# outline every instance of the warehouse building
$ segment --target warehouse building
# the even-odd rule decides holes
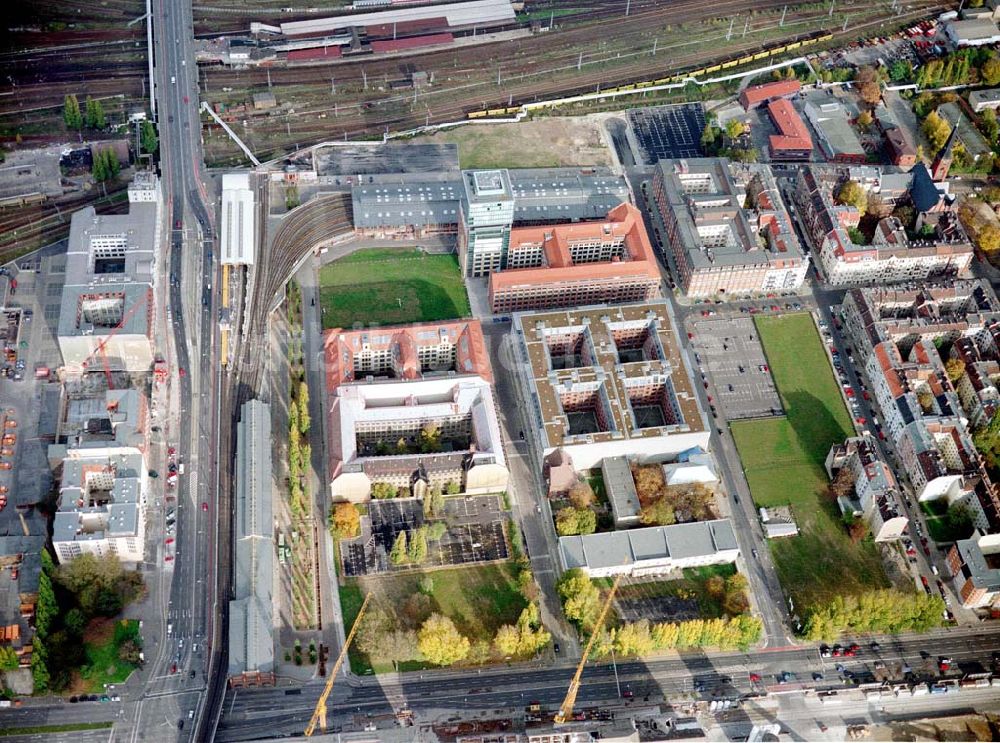
[[[652,190],[655,215],[662,224],[665,245],[672,252],[678,275],[678,282],[686,295],[696,297],[794,291],[803,283],[808,266],[773,175],[767,166],[732,163],[728,159],[695,158],[684,160],[663,160],[656,167]]]
[[[256,216],[254,195],[250,187],[250,175],[246,173],[223,174],[222,183],[222,207],[220,231],[221,264],[226,265],[253,265],[256,246]]]
[[[83,371],[85,363],[100,368],[105,362],[112,371],[138,372],[151,369],[154,355],[153,318],[157,252],[161,215],[161,195],[158,181],[154,173],[140,172],[128,189],[130,211],[124,215],[97,215],[92,206],[73,213],[67,250],[66,277],[62,294],[57,336],[64,365],[74,372]]]
[[[630,204],[622,203],[608,213],[603,221],[516,228],[511,231],[504,270],[492,270],[489,281],[489,300],[493,312],[499,314],[529,310],[538,310],[605,303],[613,304],[652,300],[660,295],[661,276],[639,210]]]
[[[662,301],[614,306],[596,306],[560,311],[514,314],[512,332],[518,369],[517,383],[526,413],[526,432],[540,466],[554,450],[562,448],[578,471],[594,470],[605,457],[626,456],[642,462],[669,462],[691,447],[708,447],[709,435],[666,303]]]
[[[826,92],[810,94],[804,107],[804,113],[817,134],[822,151],[829,161],[840,163],[865,163],[867,155],[859,138],[851,123],[852,116],[843,103]]]
[[[270,406],[256,399],[243,404],[237,430],[235,507],[235,561],[233,598],[229,603],[230,622],[228,675],[230,679],[250,674],[271,674],[274,669],[273,613],[274,609],[272,595],[274,550],[272,504],[271,416]]]
[[[1000,31],[995,21],[987,18],[960,20],[952,20],[944,24],[945,33],[949,40],[957,47],[981,46],[994,44],[1000,41]]]
[[[779,134],[769,136],[769,150],[772,160],[779,161],[807,161],[811,158],[813,145],[808,129],[790,101],[780,98],[767,103],[767,109],[770,120],[777,130]]]
[[[471,212],[461,171],[421,172],[419,163],[412,163],[413,172],[357,176],[358,183],[351,188],[355,229],[361,235],[380,238],[417,238],[438,235],[458,235],[463,224],[463,215]],[[511,225],[546,224],[599,219],[618,204],[629,200],[629,191],[624,179],[605,168],[553,168],[549,169],[521,169],[504,171],[512,202]],[[488,226],[485,215],[481,215],[477,233],[462,238],[484,237]],[[502,234],[506,224],[506,212],[498,226]],[[348,173],[341,167],[341,175]]]
[[[779,99],[789,98],[797,94],[801,89],[801,83],[796,79],[771,82],[747,87],[740,93],[739,98],[741,104],[746,112],[764,103]]]
[[[677,570],[717,564],[732,564],[739,557],[739,549],[731,522],[727,518],[717,520],[564,537],[559,538],[559,558],[563,570],[581,568],[593,579],[621,575],[636,577],[665,574]]]

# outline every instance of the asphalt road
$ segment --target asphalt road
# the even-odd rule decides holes
[[[882,646],[879,652],[868,650],[868,639],[858,641],[865,646],[857,658],[821,659],[816,646],[777,648],[741,653],[687,653],[674,657],[617,663],[617,669],[605,662],[590,664],[584,673],[578,706],[622,703],[617,688],[634,693],[635,702],[664,700],[733,698],[777,686],[777,676],[786,670],[798,674],[798,681],[819,688],[847,688],[835,667],[838,662],[853,673],[873,672],[876,661],[898,671],[908,664],[916,675],[937,678],[937,656],[950,656],[959,667],[954,676],[991,669],[991,653],[1000,647],[1000,627],[979,627],[965,630],[939,631],[923,637],[879,638]],[[518,667],[494,667],[473,675],[468,670],[358,679],[336,686],[328,706],[328,730],[349,725],[356,715],[378,716],[409,707],[417,717],[452,710],[466,718],[477,711],[522,708],[535,700],[551,710],[559,707],[573,672],[572,664],[564,661],[543,669]],[[282,687],[230,692],[218,733],[219,741],[249,740],[256,737],[291,735],[303,730],[322,686],[313,683],[296,693]],[[961,703],[961,693],[942,701],[940,708]],[[759,673],[763,681],[751,684],[749,673]],[[823,674],[823,679],[814,683],[810,680],[812,672]]]

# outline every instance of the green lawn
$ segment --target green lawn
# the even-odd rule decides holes
[[[755,502],[763,506],[790,504],[801,532],[798,537],[772,540],[770,544],[781,582],[800,608],[820,604],[836,596],[889,585],[878,554],[872,542],[852,543],[841,524],[839,510],[823,496],[828,482],[823,464],[830,447],[853,433],[851,420],[811,316],[804,312],[780,317],[756,318],[758,333],[786,413],[785,417],[751,421],[735,421],[730,424]]]
[[[324,266],[320,272],[320,298],[323,310],[323,328],[351,328],[355,323],[370,324],[395,324],[436,321],[470,316],[471,310],[455,254],[427,254],[415,249],[379,249],[362,250]]]
[[[974,530],[974,526],[968,516],[961,513],[961,506],[956,513],[949,514],[949,509],[945,499],[922,502],[920,507],[924,513],[930,537],[937,543],[946,543],[969,538]]]
[[[375,604],[395,613],[399,626],[415,626],[402,610],[407,598],[419,592],[420,579],[429,575],[434,583],[430,598],[430,610],[451,618],[460,632],[471,640],[491,642],[498,628],[504,624],[515,624],[526,604],[516,585],[516,571],[511,563],[494,564],[407,573],[349,580],[339,589],[345,626],[349,631],[359,611],[365,590],[373,593],[369,608]],[[368,656],[353,649],[350,654],[354,673],[385,672],[393,670],[390,666],[372,662]],[[426,667],[420,662],[400,663],[400,669],[409,670]]]
[[[80,669],[80,675],[86,686],[88,693],[99,693],[105,691],[105,684],[118,684],[124,682],[138,665],[119,659],[119,647],[128,640],[132,640],[141,646],[141,637],[137,620],[121,620],[114,623],[113,631],[97,642],[88,642],[84,644],[86,659],[85,665]]]

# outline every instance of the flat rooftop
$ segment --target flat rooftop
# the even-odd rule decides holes
[[[776,182],[769,167],[765,165],[735,163],[723,158],[693,158],[684,160],[663,160],[657,166],[662,180],[666,202],[677,224],[676,238],[683,247],[687,262],[693,271],[730,266],[796,265],[803,260],[802,250]],[[747,194],[751,191],[756,195],[747,209]]]
[[[664,436],[676,432],[697,432],[705,429],[692,383],[680,355],[679,346],[665,302],[651,302],[616,306],[596,306],[569,310],[517,313],[513,320],[526,354],[536,416],[541,420],[547,449],[581,441],[594,442]]]

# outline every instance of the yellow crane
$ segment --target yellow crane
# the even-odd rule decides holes
[[[322,730],[326,731],[326,702],[331,692],[338,673],[348,653],[350,646],[359,627],[371,596],[369,592],[365,597],[349,633],[332,670],[329,674],[323,691],[319,698],[311,719],[304,733],[307,738],[312,736],[318,723]]]
[[[554,720],[555,724],[562,724],[571,719],[576,698],[579,690],[581,677],[590,652],[600,632],[612,603],[623,574],[619,574],[615,579],[609,592],[581,658],[564,700]]]

